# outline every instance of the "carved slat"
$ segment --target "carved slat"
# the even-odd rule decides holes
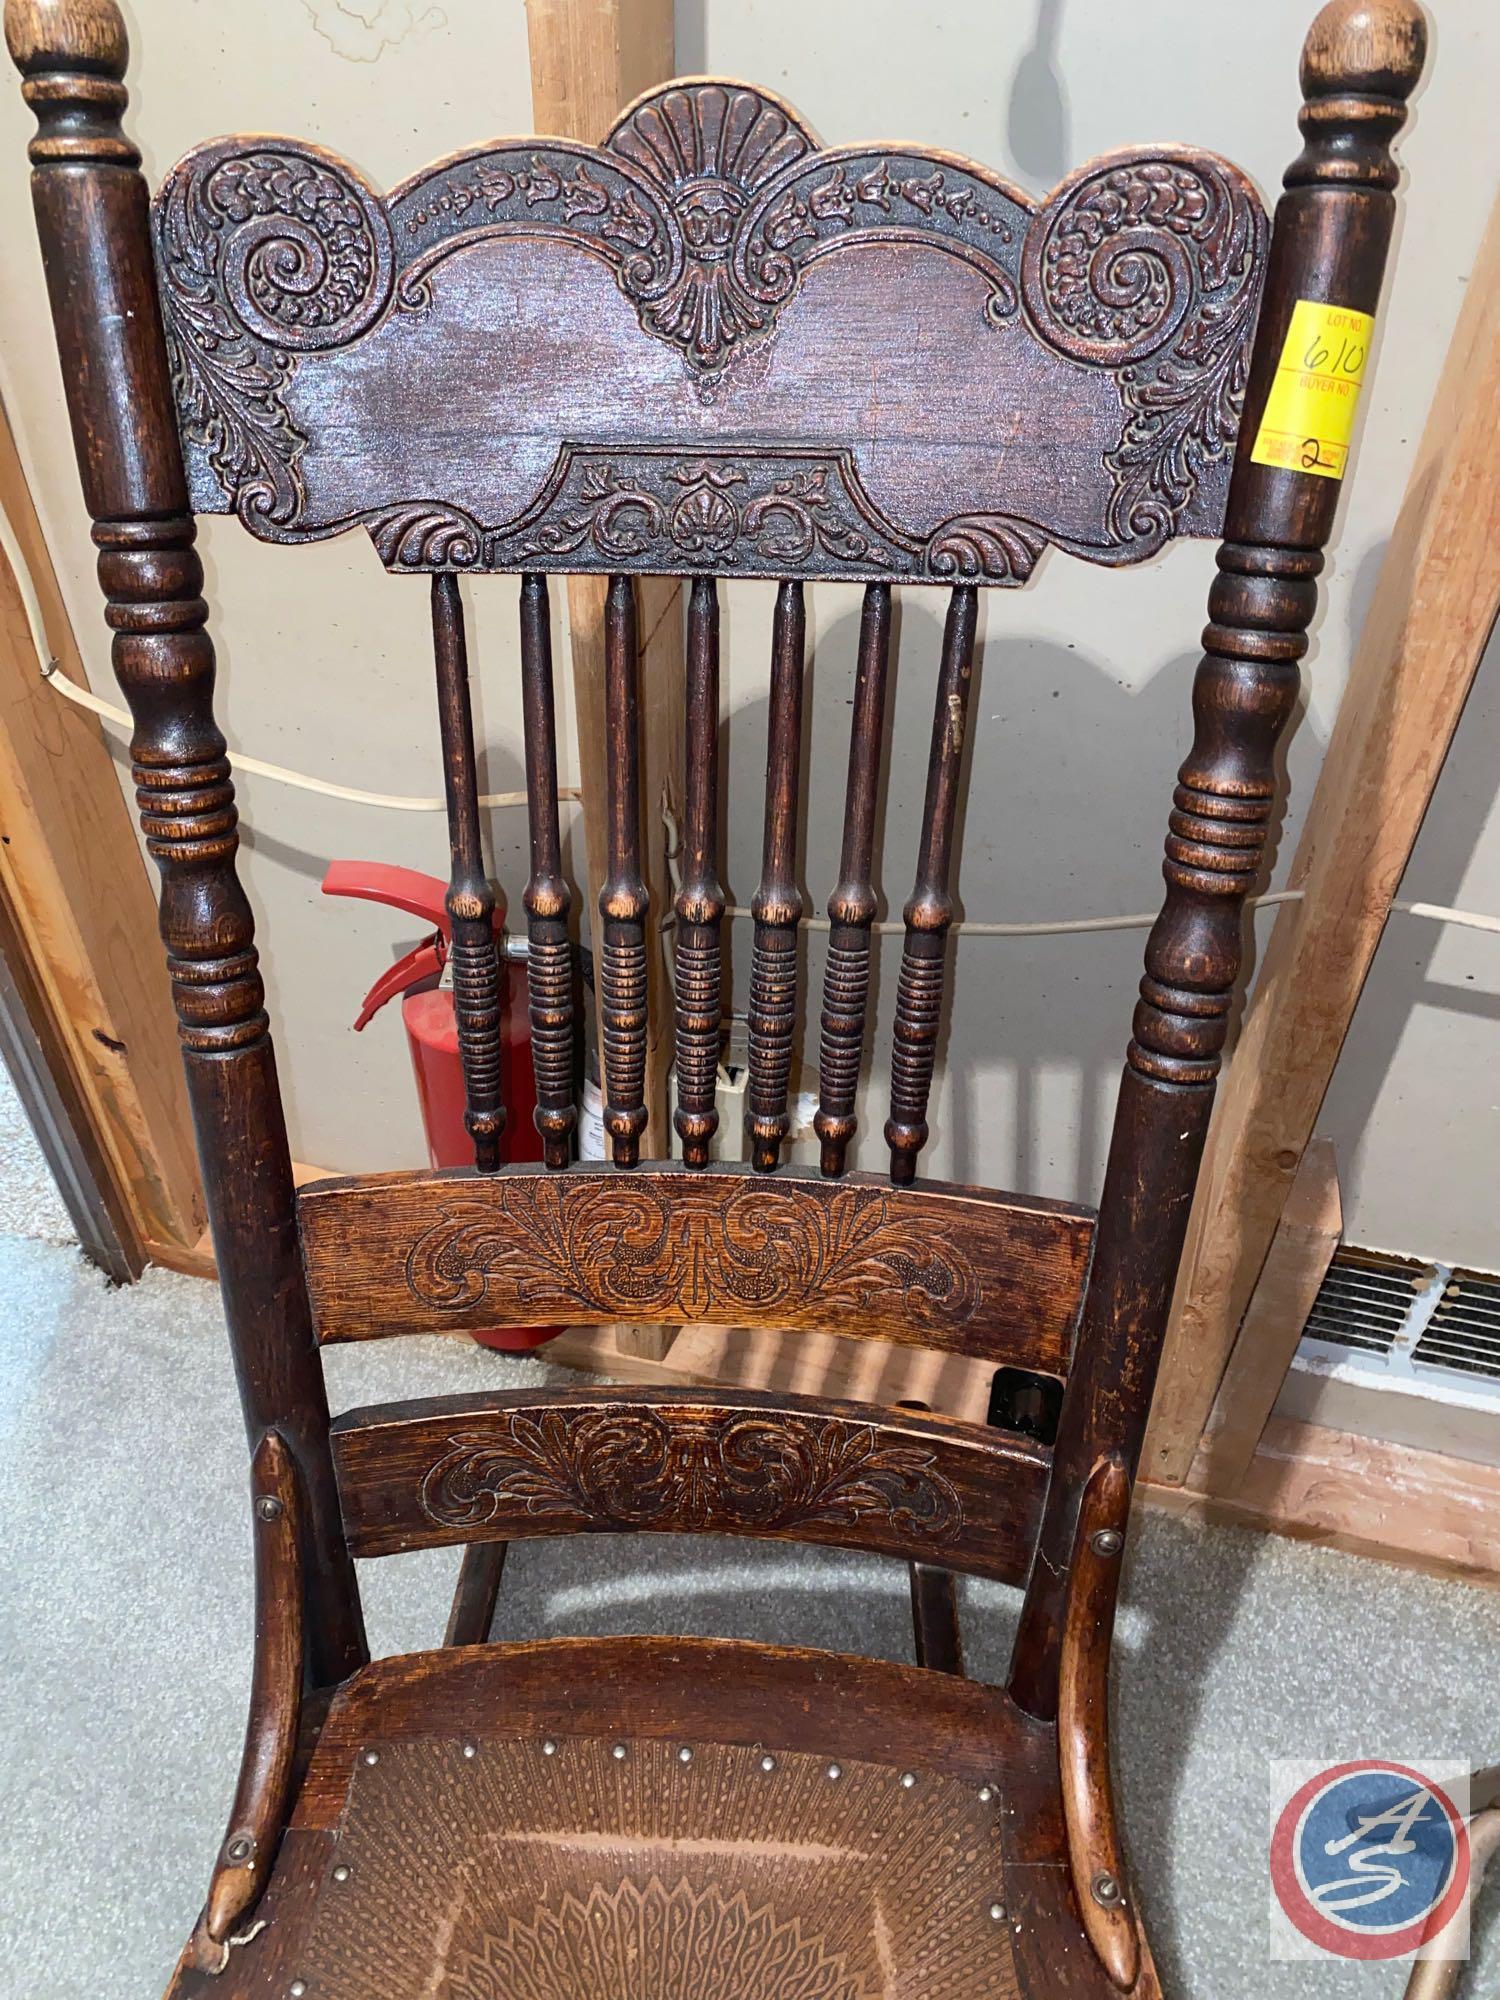
[[[805,644],[805,608],[801,583],[787,582],[778,588],[773,630],[762,873],[752,904],[754,923],[749,1001],[749,1068],[745,1120],[753,1166],[759,1171],[774,1171],[789,1124],[788,1097],[796,1004],[798,929],[803,907],[795,876]]]
[[[501,1024],[500,959],[494,931],[495,895],[484,868],[463,608],[456,577],[441,573],[432,579],[432,613],[451,866],[445,905],[451,924],[450,958],[458,1042],[465,1087],[465,1125],[473,1144],[476,1168],[489,1173],[499,1166],[499,1143],[505,1117],[501,1086]]]
[[[199,146],[165,177],[154,216],[194,501],[274,540],[305,540],[363,523],[388,567],[755,575],[1020,584],[1049,541],[1099,563],[1137,562],[1177,534],[1217,534],[1264,259],[1265,213],[1244,175],[1213,155],[1167,145],[1088,162],[1039,203],[979,165],[919,148],[868,144],[821,151],[790,107],[748,85],[697,79],[633,105],[598,149],[541,137],[454,153],[383,197],[346,161],[297,140],[245,134]],[[223,227],[243,207],[255,229]]]
[[[530,574],[522,579],[520,607],[522,699],[531,870],[524,897],[528,923],[528,988],[531,1043],[537,1098],[535,1123],[543,1139],[545,1165],[556,1170],[568,1166],[577,1114],[573,1094],[575,1045],[573,957],[568,925],[570,895],[562,870],[557,794],[557,770],[550,610],[545,577]]]
[[[818,1542],[928,1560],[1012,1583],[1024,1577],[1050,1458],[1045,1449],[951,1419],[899,1414],[878,1420],[866,1406],[741,1392],[624,1389],[508,1392],[421,1400],[353,1411],[336,1420],[332,1437],[345,1520],[355,1555],[374,1556],[465,1541],[522,1539],[592,1530],[709,1531]]]
[[[606,606],[606,673],[608,876],[598,895],[603,933],[600,972],[605,1107],[603,1120],[611,1138],[614,1164],[625,1169],[638,1164],[640,1136],[647,1122],[644,1091],[647,1038],[647,957],[645,931],[648,897],[640,866],[637,619],[633,584],[626,575],[611,577]]]
[[[884,1134],[891,1151],[891,1179],[909,1185],[928,1134],[927,1111],[944,995],[946,942],[953,912],[949,883],[963,746],[967,725],[977,613],[977,590],[969,585],[953,590],[945,625],[914,893],[904,909],[905,935],[893,1033],[890,1117]]]
[[[674,1120],[686,1165],[706,1165],[710,1144],[719,1122],[715,1099],[721,1039],[723,892],[717,876],[720,657],[717,591],[713,578],[697,578],[692,585],[687,625],[684,817],[682,883],[675,904],[674,982],[676,1002],[675,1047],[678,1105]]]
[[[788,1167],[771,1180],[744,1166],[642,1167],[628,1176],[580,1163],[563,1176],[505,1167],[495,1177],[453,1172],[388,1174],[310,1184],[299,1195],[303,1243],[321,1338],[335,1341],[508,1325],[713,1321],[837,1332],[996,1358],[1056,1375],[1065,1373],[1093,1226],[1088,1210],[965,1188],[892,1189],[884,1178],[854,1173],[836,1181]]]
[[[891,597],[889,586],[877,584],[867,587],[863,602],[851,734],[839,882],[827,905],[831,927],[824,978],[820,1044],[820,1099],[814,1125],[821,1142],[821,1171],[829,1177],[841,1176],[856,1127],[855,1104],[865,1036],[870,974],[871,927],[877,907],[871,873],[890,641]]]

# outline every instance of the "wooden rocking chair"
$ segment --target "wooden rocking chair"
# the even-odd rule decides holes
[[[297,140],[232,136],[191,151],[151,198],[122,125],[127,43],[113,0],[7,0],[7,39],[36,115],[35,208],[151,854],[251,1455],[258,1607],[251,1715],[238,1793],[173,1995],[422,2000],[836,2000],[1160,1994],[1112,1814],[1106,1719],[1111,1628],[1130,1493],[1274,796],[1275,746],[1292,709],[1395,211],[1391,145],[1424,56],[1413,0],[1334,0],[1305,44],[1301,151],[1270,225],[1254,188],[1221,158],[1171,146],[1095,160],[1037,203],[966,159],[886,145],[821,150],[792,109],[747,85],[694,79],[650,93],[595,148],[539,137],[453,155],[383,196],[338,156]],[[917,1179],[943,994],[951,855],[980,586],[1019,586],[1047,545],[1104,565],[1140,561],[1176,535],[1223,536],[1183,764],[1099,1212]],[[295,544],[362,524],[389,572],[429,576],[452,851],[452,955],[475,1167],[294,1185],[235,831],[193,527],[195,512],[232,512],[263,541]],[[538,1319],[828,1329],[977,1356],[1065,1383],[1055,1439],[796,1396],[595,1388],[410,1402],[328,1417],[319,1344]],[[913,1562],[926,1670],[756,1645],[655,1639],[484,1645],[505,1543],[589,1529],[710,1530],[831,1543]],[[498,966],[483,862],[459,577],[518,572],[532,873],[525,892],[542,1169],[499,1169]],[[867,1030],[875,815],[893,583],[950,587],[921,839],[895,1008],[888,1175],[845,1172]],[[721,1020],[716,576],[776,581],[764,848],[749,980],[751,1165],[710,1165]],[[610,1165],[574,1165],[574,957],[558,830],[547,572],[605,574],[610,834],[597,921]],[[865,582],[843,844],[821,1008],[820,1175],[783,1166],[802,901],[795,880],[805,581]],[[689,578],[686,841],[674,947],[678,1161],[641,1161],[649,913],[641,876],[635,582],[643,574]],[[447,1646],[370,1662],[352,1557],[468,1544]],[[948,1571],[1027,1587],[1007,1687],[957,1673]]]

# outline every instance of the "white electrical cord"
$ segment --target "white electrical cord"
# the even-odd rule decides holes
[[[5,509],[0,508],[0,546],[15,576],[44,680],[62,697],[116,727],[129,730],[133,722],[126,711],[98,697],[62,673],[50,649],[33,580]],[[231,759],[233,769],[350,803],[397,811],[432,812],[446,810],[443,797],[383,794],[345,786],[237,753]],[[1156,911],[1077,919],[1024,923],[958,922],[952,932],[969,937],[1016,938],[1146,929],[1156,921]],[[1500,934],[1500,918],[1423,902],[1392,901],[1390,909],[1415,917]],[[482,794],[478,804],[491,809],[525,806],[525,791]],[[1302,890],[1282,890],[1246,900],[1250,908],[1302,901]],[[669,865],[675,887],[678,831],[671,813],[663,811],[669,842]],[[801,927],[822,932],[832,928],[826,917],[804,917]],[[900,921],[879,921],[871,927],[878,934],[903,931]],[[558,800],[580,802],[582,795],[577,787],[558,787]],[[724,914],[731,919],[749,919],[753,913],[745,906],[730,905]]]
[[[262,776],[295,788],[328,796],[347,802],[397,811],[433,812],[446,810],[446,802],[441,796],[392,795],[349,787],[237,753],[230,759],[235,772]],[[133,726],[127,711],[106,702],[65,675],[53,659],[43,671],[50,686],[68,701],[127,731]],[[478,802],[484,808],[522,807],[528,802],[525,790],[480,795]],[[582,793],[576,788],[558,787],[557,796],[561,801],[579,801]]]

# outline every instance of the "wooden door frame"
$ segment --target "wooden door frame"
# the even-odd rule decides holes
[[[5,1037],[8,1059],[86,1250],[117,1279],[138,1275],[146,1260],[182,1264],[203,1230],[203,1213],[197,1161],[151,884],[108,742],[96,717],[61,699],[45,682],[21,581],[0,550],[0,927],[10,999]],[[86,686],[87,679],[8,418],[0,405],[0,503],[27,573],[54,670]]]

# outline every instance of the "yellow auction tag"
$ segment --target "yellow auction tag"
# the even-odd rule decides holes
[[[1251,456],[1253,462],[1338,479],[1344,474],[1364,369],[1374,329],[1373,317],[1357,310],[1301,299],[1296,302]]]

